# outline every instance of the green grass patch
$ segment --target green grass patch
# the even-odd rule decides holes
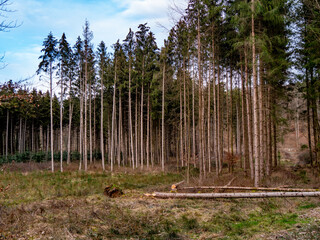
[[[300,210],[308,209],[312,209],[318,207],[319,205],[319,204],[308,202],[302,202],[302,204],[301,202],[297,208]]]
[[[10,187],[3,195],[0,199],[0,204],[9,205],[15,205],[23,203],[28,203],[41,200],[58,198],[87,196],[95,194],[102,194],[105,187],[112,184],[117,185],[125,191],[127,190],[144,189],[151,186],[162,186],[171,184],[182,179],[182,175],[169,173],[167,174],[125,174],[95,173],[73,172],[54,173],[48,172],[32,172],[28,174],[24,174],[17,172],[4,172],[0,174],[0,187],[10,185]]]

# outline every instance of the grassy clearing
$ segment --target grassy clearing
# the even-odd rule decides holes
[[[295,236],[297,227],[303,228],[307,237],[317,234],[320,216],[320,200],[313,198],[291,199],[221,200],[184,200],[164,199],[164,200],[145,198],[142,193],[157,191],[168,191],[171,184],[183,180],[181,174],[171,173],[166,174],[158,173],[118,173],[114,174],[106,173],[83,173],[79,172],[51,173],[45,171],[28,173],[12,172],[0,172],[0,188],[11,184],[7,191],[0,193],[0,239],[129,239],[266,239],[279,231],[287,231],[283,236]],[[102,194],[104,187],[112,183],[123,189],[126,194],[122,197],[113,199],[107,198]]]
[[[152,191],[153,187],[162,188],[168,188],[172,182],[181,180],[182,176],[178,174],[144,174],[140,173],[134,174],[127,174],[119,173],[117,174],[103,173],[66,172],[62,173],[58,172],[54,173],[48,172],[32,172],[27,174],[18,172],[5,172],[0,174],[0,187],[10,185],[9,189],[0,197],[0,204],[5,205],[15,205],[23,203],[29,203],[49,199],[55,199],[71,197],[77,197],[88,196],[94,194],[101,194],[105,186],[112,184],[126,190],[135,190],[135,192],[141,192],[142,189]],[[130,196],[132,191],[127,191]]]

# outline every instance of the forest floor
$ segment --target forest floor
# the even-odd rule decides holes
[[[164,191],[169,192],[171,184],[184,180],[184,172],[162,173],[158,170],[144,172],[131,170],[126,168],[117,169],[114,174],[99,172],[98,167],[92,167],[88,173],[73,171],[78,168],[76,164],[66,167],[66,171],[62,173],[51,173],[48,169],[50,163],[11,164],[0,167],[0,211],[0,239],[153,239],[320,239],[320,198],[285,198],[198,200],[186,199],[156,199],[145,197],[144,194],[156,191]],[[283,167],[274,172],[268,181],[264,181],[263,185],[270,187],[284,186],[306,188],[319,188],[320,182],[308,168],[288,169]],[[209,177],[203,184],[222,186],[229,182],[233,177],[237,177],[232,184],[236,186],[252,186],[251,180],[245,178],[241,172],[236,171],[233,175],[226,173],[220,178]],[[109,198],[103,195],[104,188],[111,184],[115,185],[124,191],[124,195],[117,198]],[[194,185],[198,184],[195,172],[192,179]]]

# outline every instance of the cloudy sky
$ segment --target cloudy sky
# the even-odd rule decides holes
[[[0,54],[4,56],[5,68],[0,70],[0,83],[10,80],[17,81],[33,76],[36,72],[43,41],[51,30],[58,40],[65,31],[69,43],[73,45],[77,37],[82,34],[82,28],[86,19],[89,21],[91,29],[94,35],[93,43],[96,47],[102,39],[108,47],[109,51],[113,51],[110,46],[115,43],[118,39],[123,40],[126,36],[130,27],[135,31],[140,23],[147,22],[151,29],[155,34],[159,46],[161,46],[168,33],[163,26],[169,29],[173,26],[173,17],[178,18],[177,13],[172,13],[169,7],[175,5],[182,9],[186,6],[186,0],[10,0],[11,4],[8,8],[15,11],[6,14],[6,18],[1,18],[0,22],[4,21],[17,21],[20,26],[8,32],[0,32]],[[38,76],[34,76],[31,81],[35,87],[40,87],[45,84],[38,81]]]

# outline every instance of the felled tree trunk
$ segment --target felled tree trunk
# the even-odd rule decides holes
[[[226,198],[260,198],[281,197],[320,197],[320,192],[272,192],[250,193],[168,193],[156,192],[152,194],[147,194],[145,195],[149,197],[162,198],[186,198],[205,199]]]
[[[255,187],[247,187],[227,186],[206,186],[186,187],[177,187],[179,186],[175,187],[179,190],[211,190],[238,190],[264,191],[269,191],[288,192],[316,192],[319,190],[315,189],[305,189],[285,188],[275,188]],[[173,184],[172,187],[174,186]]]

